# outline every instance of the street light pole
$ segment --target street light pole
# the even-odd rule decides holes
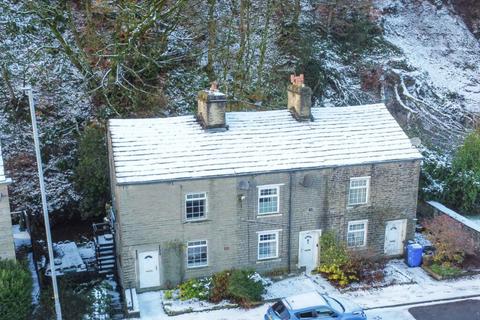
[[[33,96],[33,91],[31,87],[24,87],[23,90],[27,91],[29,100],[30,111],[33,130],[33,134],[39,179],[43,212],[45,228],[50,265],[52,282],[54,297],[56,316],[57,320],[62,320],[61,308],[59,298],[56,274],[55,267],[53,250],[49,219],[46,195],[46,191],[44,183],[43,168],[40,150],[40,144],[38,134],[35,110]]]

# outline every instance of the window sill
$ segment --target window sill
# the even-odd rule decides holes
[[[284,215],[281,213],[276,213],[262,214],[258,214],[258,212],[256,217],[257,219],[272,217],[280,217]]]
[[[184,224],[195,223],[207,222],[211,221],[210,219],[206,218],[205,219],[201,219],[189,220],[184,220],[183,222]]]
[[[367,245],[363,245],[365,246],[348,247],[347,248],[348,250],[357,251],[367,250],[368,249]]]
[[[352,210],[354,209],[366,207],[367,208],[371,207],[371,204],[367,203],[363,204],[358,204],[352,205],[348,204],[346,208],[348,209],[346,210]]]
[[[209,265],[204,265],[202,266],[187,266],[187,270],[193,270],[204,269],[209,268]]]
[[[257,264],[269,263],[274,262],[280,262],[282,261],[281,258],[275,257],[277,258],[272,258],[260,259],[259,261],[257,257],[256,265]]]

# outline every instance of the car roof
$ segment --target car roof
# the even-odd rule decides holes
[[[311,307],[326,305],[328,305],[327,301],[317,292],[309,292],[305,293],[296,295],[284,298],[283,300],[286,304],[287,308],[294,310],[298,310]]]

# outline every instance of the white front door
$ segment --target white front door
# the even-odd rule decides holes
[[[320,247],[319,242],[321,234],[321,230],[311,230],[309,231],[303,231],[299,233],[299,260],[298,267],[305,267],[307,272],[311,272],[315,268],[318,266],[319,254]]]
[[[406,235],[406,230],[407,220],[403,219],[399,220],[388,221],[386,226],[384,251],[386,255],[401,255],[403,252],[403,248]]]
[[[159,255],[158,251],[150,251],[138,253],[139,277],[139,282],[140,288],[156,287],[160,286],[160,280],[159,259]]]

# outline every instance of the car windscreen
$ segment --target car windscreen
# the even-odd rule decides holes
[[[276,303],[272,306],[272,308],[276,315],[280,317],[282,320],[286,320],[290,319],[290,316],[287,309],[284,304],[281,301]]]
[[[345,310],[342,304],[333,298],[330,297],[325,295],[324,298],[330,306],[332,308],[339,313],[343,313]]]

